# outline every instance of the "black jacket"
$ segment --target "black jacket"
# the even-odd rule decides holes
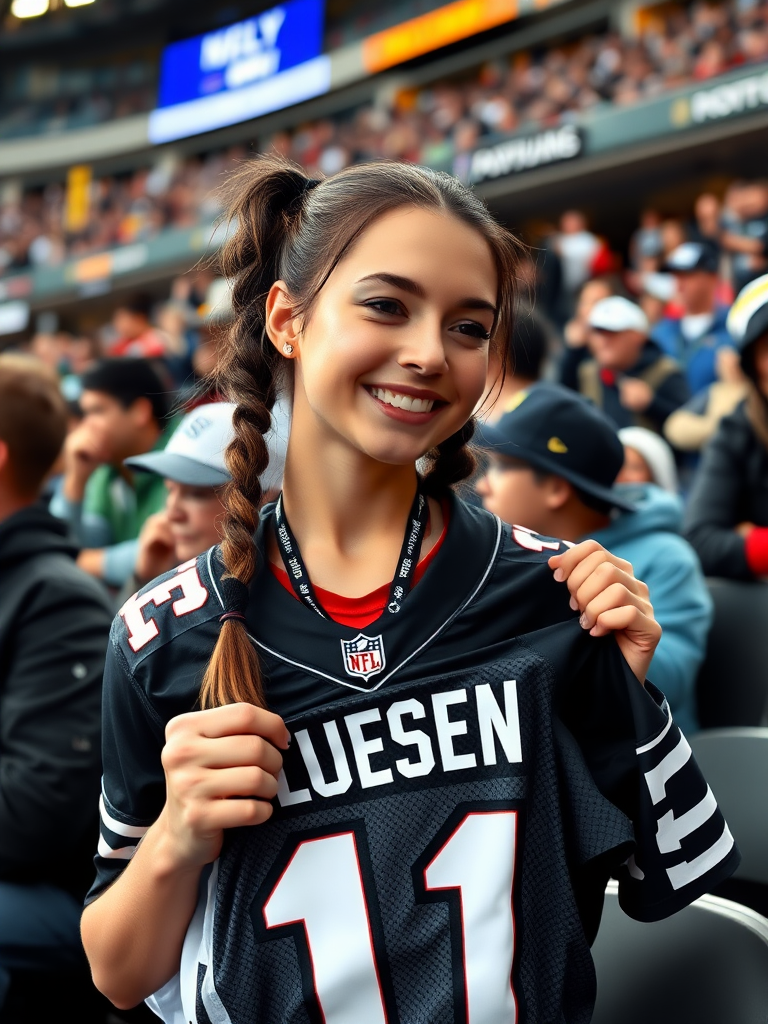
[[[76,549],[66,537],[66,525],[38,506],[15,513],[0,524],[0,880],[47,881],[80,895],[87,888],[100,789],[100,714],[102,675],[111,617],[109,603],[99,584],[75,566]]]
[[[735,527],[745,521],[764,527],[768,526],[768,451],[756,435],[747,415],[746,407],[743,402],[734,412],[722,420],[717,432],[706,449],[689,499],[685,527],[686,537],[697,551],[706,575],[745,580],[755,579],[746,559],[744,538],[735,532]]]

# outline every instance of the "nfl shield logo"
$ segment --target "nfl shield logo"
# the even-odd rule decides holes
[[[360,677],[366,679],[383,671],[386,663],[382,636],[370,637],[360,633],[353,639],[349,641],[341,640],[342,654],[347,674]]]

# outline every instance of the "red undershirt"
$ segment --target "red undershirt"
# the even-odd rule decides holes
[[[391,584],[386,584],[368,594],[358,598],[348,598],[316,586],[315,592],[324,609],[333,620],[351,628],[362,629],[374,622],[383,612],[388,599]],[[443,503],[443,529],[436,543],[429,553],[419,561],[414,574],[413,587],[418,583],[442,546],[447,530],[448,522],[447,503]],[[270,562],[270,569],[280,583],[295,599],[299,600],[294,591],[287,573],[284,568]]]

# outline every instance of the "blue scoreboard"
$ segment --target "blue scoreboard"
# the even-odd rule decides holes
[[[171,44],[164,49],[161,62],[158,106],[150,115],[149,135],[152,142],[165,142],[254,118],[327,92],[330,87],[330,59],[322,54],[324,0],[291,0],[285,3],[227,27]]]

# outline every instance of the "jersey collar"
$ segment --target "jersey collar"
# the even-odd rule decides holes
[[[502,525],[496,517],[468,505],[451,494],[449,501],[449,526],[442,547],[420,581],[411,591],[397,615],[383,615],[362,631],[320,617],[290,595],[269,570],[264,554],[266,529],[272,529],[268,509],[256,535],[259,552],[258,566],[245,619],[250,636],[261,652],[302,672],[355,691],[370,692],[396,677],[399,671],[425,651],[480,594],[494,566],[501,545]],[[217,578],[222,570],[219,563],[218,570],[211,564],[212,578]]]

